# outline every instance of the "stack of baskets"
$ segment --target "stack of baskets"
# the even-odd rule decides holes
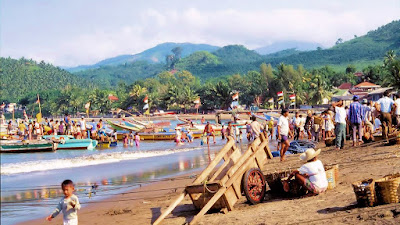
[[[388,175],[381,179],[376,180],[370,179],[357,182],[352,184],[356,197],[358,205],[363,207],[367,206],[371,207],[375,205],[384,204],[396,203],[400,203],[400,173]]]

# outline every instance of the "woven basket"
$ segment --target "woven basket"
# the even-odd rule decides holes
[[[372,179],[368,179],[368,180],[359,181],[352,184],[356,197],[358,205],[362,207],[366,207],[367,206],[371,207],[375,205],[376,203],[375,183],[376,182]]]
[[[386,176],[383,178],[375,181],[377,200],[379,204],[400,203],[400,173],[395,174]]]
[[[325,170],[326,176],[328,181],[328,185],[327,189],[330,190],[336,187],[338,183],[337,184],[339,177],[339,166],[337,165],[332,165],[334,166],[326,167]]]

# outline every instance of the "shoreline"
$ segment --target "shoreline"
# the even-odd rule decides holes
[[[283,198],[270,196],[262,203],[255,205],[248,204],[244,195],[235,206],[235,210],[227,213],[215,213],[207,214],[201,219],[199,224],[278,224],[282,223],[293,224],[305,223],[310,224],[322,224],[328,221],[332,224],[374,224],[378,223],[393,224],[400,224],[400,204],[391,204],[378,206],[370,208],[359,208],[355,206],[356,199],[350,183],[369,178],[379,178],[394,172],[400,172],[400,151],[397,145],[391,146],[385,146],[378,144],[355,148],[349,147],[347,142],[345,150],[337,151],[332,148],[323,147],[320,159],[325,166],[339,164],[339,183],[336,188],[314,197],[296,198]],[[179,179],[192,173],[189,172],[166,181],[161,181],[144,186],[89,205],[78,212],[80,224],[152,224],[158,217],[183,189],[185,185],[189,184],[196,178],[186,179]],[[187,197],[161,224],[182,224],[190,220],[196,213],[190,199]],[[297,155],[288,155],[285,162],[281,163],[277,157],[265,163],[264,173],[297,168],[301,165]],[[59,224],[62,220],[62,216],[58,216],[52,223],[45,222],[43,218],[18,224]],[[196,174],[201,173],[197,170]]]

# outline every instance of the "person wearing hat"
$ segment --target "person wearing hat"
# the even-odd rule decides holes
[[[283,161],[284,161],[285,154],[289,147],[290,143],[289,144],[289,139],[292,135],[292,134],[289,128],[289,121],[288,117],[289,115],[289,111],[286,109],[282,109],[282,114],[279,119],[277,129],[278,127],[278,141],[279,139],[281,144],[280,155],[280,160]]]
[[[313,194],[316,195],[326,191],[328,184],[324,167],[321,161],[316,158],[321,153],[321,148],[316,151],[314,149],[310,148],[300,155],[300,160],[307,162],[297,170],[293,171],[289,177],[288,181],[294,176],[296,181],[305,188]],[[284,190],[287,192],[289,191],[289,185],[287,181],[283,181]]]
[[[363,143],[362,136],[363,138],[363,122],[364,118],[363,111],[363,107],[360,103],[358,94],[353,96],[353,101],[350,105],[349,110],[349,121],[350,121],[353,132],[353,146],[356,146],[362,143]],[[357,128],[359,137],[358,142],[357,139]]]

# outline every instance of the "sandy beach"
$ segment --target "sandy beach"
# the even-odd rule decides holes
[[[388,174],[400,171],[400,151],[399,146],[385,146],[378,143],[355,148],[349,147],[343,150],[337,151],[332,148],[322,147],[320,158],[325,165],[339,164],[339,185],[333,190],[329,190],[325,193],[313,197],[295,198],[284,198],[268,195],[263,203],[256,205],[248,204],[244,195],[235,206],[235,210],[227,213],[215,213],[207,214],[201,219],[200,224],[320,224],[328,223],[333,224],[400,224],[400,204],[390,204],[369,208],[357,208],[356,200],[351,183],[368,178],[379,178]],[[186,175],[159,182],[115,196],[106,200],[86,205],[79,213],[79,224],[151,224],[182,190],[185,185],[189,184],[195,178],[190,178],[191,174]],[[197,213],[190,200],[187,196],[184,201],[164,220],[162,224],[183,224],[191,219]],[[264,173],[296,168],[301,165],[297,155],[290,155],[282,164],[277,157],[268,161],[265,166]],[[51,222],[47,222],[42,219],[27,222],[21,224],[60,224],[62,220],[61,215]]]

